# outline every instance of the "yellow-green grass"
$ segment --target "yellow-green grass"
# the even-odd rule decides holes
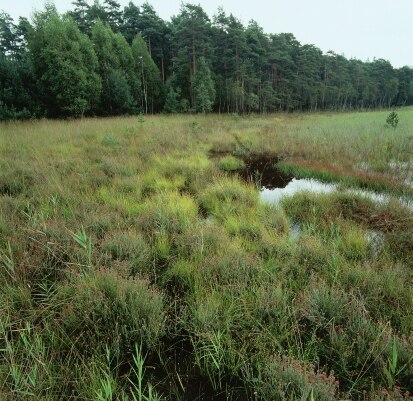
[[[391,197],[389,203],[379,204],[351,192],[326,194],[298,193],[277,205],[263,204],[254,182],[243,182],[238,174],[247,158],[265,154],[282,160],[284,170],[306,177],[317,177],[351,187],[365,186],[395,196],[411,196],[413,107],[399,110],[400,123],[397,129],[385,128],[386,111],[332,114],[285,114],[243,117],[216,115],[158,116],[0,123],[0,385],[0,398],[32,400],[313,400],[411,400],[406,391],[413,391],[413,212]],[[371,232],[381,243],[372,242]]]

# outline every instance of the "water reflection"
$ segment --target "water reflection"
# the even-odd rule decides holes
[[[314,179],[297,179],[293,178],[284,188],[271,188],[263,187],[261,188],[260,197],[262,201],[275,204],[278,204],[284,196],[292,196],[301,191],[308,191],[314,193],[330,193],[339,190],[337,184],[327,184]],[[342,191],[345,193],[354,195],[363,196],[372,201],[378,203],[388,203],[392,197],[390,195],[356,189],[348,189]],[[413,199],[406,197],[397,198],[401,204],[409,209],[413,210]]]
[[[266,202],[278,204],[284,196],[291,196],[295,194],[300,191],[310,191],[316,193],[329,193],[336,190],[336,185],[332,184],[326,184],[314,179],[297,179],[293,178],[284,188],[277,188],[271,189],[266,187],[262,187],[260,196],[262,200]]]

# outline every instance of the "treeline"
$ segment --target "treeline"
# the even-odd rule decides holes
[[[200,5],[183,4],[179,14],[166,21],[160,18],[152,6],[146,3],[139,7],[132,3],[122,9],[115,0],[94,1],[91,5],[85,0],[74,0],[74,9],[63,15],[58,14],[53,4],[47,4],[43,10],[35,13],[31,21],[21,17],[17,23],[4,11],[0,15],[0,119],[39,117],[59,117],[169,112],[217,112],[238,113],[328,109],[335,110],[400,106],[413,103],[413,69],[407,66],[396,70],[387,60],[379,59],[369,62],[346,58],[331,51],[326,54],[313,45],[301,45],[291,33],[268,34],[253,20],[246,27],[236,18],[220,9],[211,20]]]

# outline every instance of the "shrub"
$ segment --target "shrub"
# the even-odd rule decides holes
[[[398,126],[399,120],[398,114],[394,111],[390,112],[386,119],[386,121],[387,125],[395,129]]]
[[[300,337],[300,347],[304,347],[313,360],[317,360],[323,368],[334,370],[336,376],[340,378],[340,387],[341,391],[351,390],[355,392],[371,391],[371,383],[385,385],[384,376],[381,372],[384,363],[387,367],[388,357],[391,353],[390,341],[393,333],[387,324],[379,322],[373,322],[362,300],[351,293],[346,293],[337,287],[329,287],[323,283],[313,283],[302,295],[297,305],[300,315],[300,331],[306,335]]]
[[[384,321],[389,323],[395,332],[407,335],[413,330],[413,318],[410,312],[413,307],[413,289],[409,286],[410,275],[399,266],[383,262],[383,267],[375,266],[369,267],[364,264],[352,264],[343,269],[339,277],[339,281],[346,291],[353,291],[359,294],[366,309],[375,321]]]

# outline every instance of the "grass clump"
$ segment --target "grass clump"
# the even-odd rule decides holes
[[[224,178],[209,185],[199,194],[198,201],[200,206],[205,212],[224,220],[225,216],[241,211],[241,209],[252,208],[256,207],[258,203],[258,195],[256,191],[253,187],[243,183],[237,179],[233,178]]]
[[[146,199],[142,207],[140,215],[137,219],[137,223],[144,231],[148,235],[158,232],[164,232],[168,234],[179,234],[196,222],[198,214],[198,208],[193,198],[187,195],[182,195],[177,192],[163,192]]]
[[[266,203],[260,203],[258,208],[257,215],[258,219],[269,231],[274,232],[278,234],[285,234],[289,232],[290,222],[283,208],[277,206],[272,204]]]
[[[257,376],[254,377],[253,373],[248,373],[248,377],[255,389],[256,398],[260,400],[274,400],[278,401],[301,400],[309,400],[332,401],[336,400],[338,389],[338,382],[332,373],[326,374],[321,371],[317,371],[316,367],[288,357],[276,354],[267,358],[264,363],[260,364]]]
[[[124,357],[134,351],[135,344],[142,344],[148,349],[152,349],[157,346],[165,331],[166,321],[163,296],[160,292],[150,288],[148,281],[140,279],[127,279],[105,269],[92,275],[80,276],[72,284],[61,289],[59,296],[65,300],[64,307],[60,313],[60,319],[61,325],[68,338],[74,340],[79,352],[87,354],[103,347],[104,344]]]
[[[5,195],[15,197],[21,194],[28,193],[33,184],[34,180],[32,173],[28,169],[24,168],[14,168],[16,169],[9,170],[0,174],[0,195]]]
[[[115,261],[121,262],[125,260],[130,268],[132,275],[148,273],[151,269],[152,259],[152,255],[150,247],[141,234],[133,231],[127,231],[125,232],[114,232],[103,240],[101,247],[102,251],[110,258]]]
[[[245,167],[245,165],[244,161],[233,156],[229,155],[220,159],[218,163],[218,166],[221,170],[229,172],[240,170]]]

